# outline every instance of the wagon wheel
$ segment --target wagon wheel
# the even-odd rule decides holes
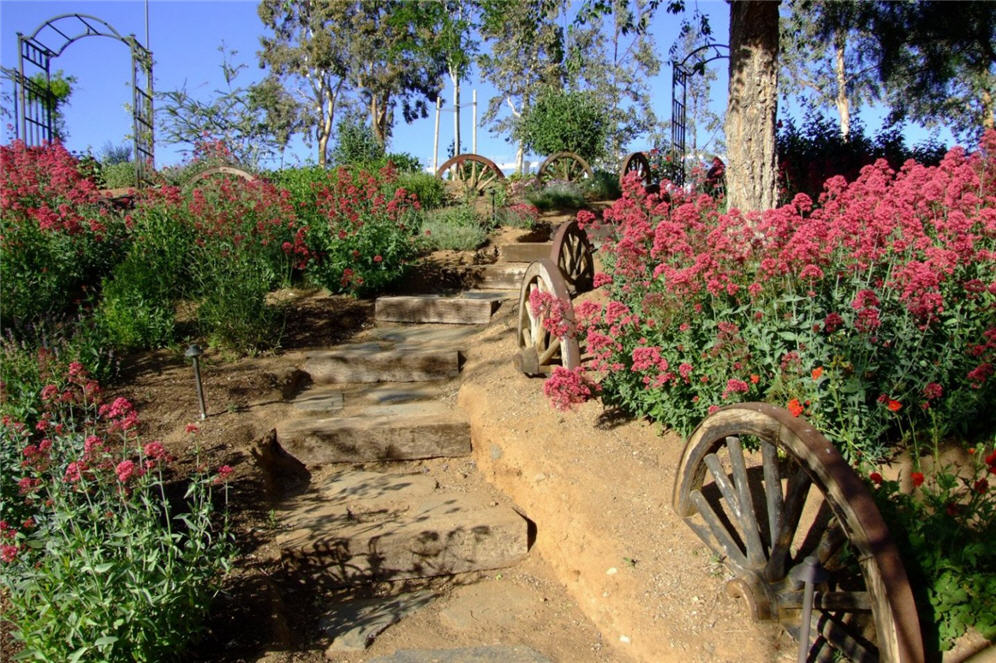
[[[807,660],[836,660],[835,649],[853,660],[889,663],[922,663],[923,647],[913,596],[901,559],[869,491],[830,442],[807,423],[784,410],[760,402],[726,406],[705,419],[692,434],[685,447],[673,494],[673,508],[706,544],[725,561],[735,577],[726,584],[729,595],[745,599],[753,619],[776,619],[798,636],[804,587],[796,575],[807,556],[814,556],[827,573],[827,579],[816,585],[810,642],[815,638]]]
[[[557,180],[573,182],[592,177],[593,172],[590,166],[582,157],[575,153],[567,151],[562,151],[549,156],[542,164],[538,170],[537,177],[540,182],[546,183],[552,180]]]
[[[239,168],[228,166],[217,166],[205,170],[196,174],[187,181],[183,186],[183,191],[189,191],[201,182],[201,181],[213,176],[222,175],[238,177],[250,182],[256,179],[253,175]]]
[[[550,259],[556,263],[572,297],[593,289],[594,271],[594,263],[592,253],[592,247],[584,230],[574,220],[560,226],[555,236],[551,250]]]
[[[566,285],[556,265],[548,259],[544,258],[531,263],[524,274],[520,290],[517,332],[517,341],[520,351],[516,361],[519,369],[529,376],[546,375],[552,370],[552,365],[558,362],[566,368],[573,369],[580,365],[580,350],[576,339],[571,332],[558,337],[546,330],[543,324],[546,317],[544,312],[535,313],[530,304],[530,296],[533,292],[548,293],[563,307],[563,318],[573,326],[573,310]]]
[[[624,161],[619,174],[620,187],[627,174],[633,172],[637,173],[645,188],[651,185],[650,165],[644,152],[635,152],[628,155]]]
[[[455,156],[447,161],[437,170],[436,177],[442,179],[445,173],[449,173],[450,180],[464,197],[480,196],[488,189],[505,179],[503,172],[493,161],[479,155],[467,153]]]

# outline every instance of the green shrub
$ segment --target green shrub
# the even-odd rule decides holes
[[[608,130],[608,118],[606,109],[600,106],[589,91],[572,91],[550,88],[543,92],[523,119],[522,132],[527,148],[534,153],[548,156],[563,151],[574,152],[590,163],[603,154]]]
[[[593,174],[593,177],[583,182],[582,186],[584,194],[589,200],[615,200],[621,197],[622,193],[619,181],[618,174],[600,169],[596,169]]]
[[[125,162],[105,163],[101,165],[101,183],[104,188],[118,188],[131,187],[136,185],[136,175],[134,162],[124,161]]]
[[[306,244],[311,251],[306,274],[314,282],[334,292],[364,295],[377,292],[402,276],[409,260],[417,254],[417,242],[422,222],[420,214],[415,208],[417,202],[414,196],[398,189],[394,169],[385,168],[375,174],[338,168],[325,186],[316,192],[315,208],[298,207],[300,222],[308,227]]]
[[[166,473],[171,460],[159,442],[141,445],[135,433],[138,417],[130,403],[122,398],[101,406],[99,387],[79,364],[70,364],[66,375],[51,375],[38,400],[44,411],[45,430],[39,432],[7,418],[0,425],[0,450],[5,468],[0,507],[0,577],[8,589],[9,610],[4,615],[14,626],[14,634],[24,645],[20,657],[41,660],[158,661],[177,656],[202,631],[210,604],[233,552],[227,532],[227,518],[217,518],[212,494],[218,484],[227,496],[227,465],[212,477],[200,469],[187,482],[181,499],[168,500]]]
[[[415,194],[423,210],[428,210],[438,208],[444,204],[446,196],[445,186],[440,179],[431,174],[423,172],[401,172],[398,177],[397,185],[409,192]]]
[[[528,191],[524,194],[527,201],[540,211],[561,210],[577,210],[585,207],[586,201],[580,185],[571,182],[551,181],[544,188]]]
[[[415,173],[422,172],[422,164],[418,158],[408,153],[387,153],[383,159],[384,164],[390,162],[399,173]]]
[[[422,241],[425,250],[455,250],[460,251],[477,249],[487,241],[488,233],[482,225],[482,221],[470,205],[441,208],[430,212],[424,222],[423,227],[425,231]]]
[[[340,120],[336,129],[336,142],[330,154],[331,160],[336,166],[365,165],[375,162],[383,158],[385,154],[384,148],[377,140],[371,128],[360,115],[347,115],[344,119]]]

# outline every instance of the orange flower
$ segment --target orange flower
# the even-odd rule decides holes
[[[911,480],[914,487],[918,487],[923,484],[925,479],[924,475],[920,472],[911,472]]]
[[[822,376],[823,372],[823,367],[817,367],[812,370],[811,374],[813,380],[818,380]]]
[[[890,399],[887,404],[887,407],[890,411],[895,412],[899,411],[902,407],[902,404],[900,402]]]
[[[804,407],[800,404],[799,400],[794,398],[789,401],[787,405],[787,408],[793,417],[797,417],[801,415],[804,411]]]
[[[760,381],[760,376],[755,374],[750,374],[750,379],[751,383],[756,384]]]

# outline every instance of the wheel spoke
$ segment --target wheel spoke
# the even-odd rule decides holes
[[[738,494],[740,509],[740,523],[744,532],[748,557],[753,564],[762,565],[766,562],[764,548],[761,542],[755,510],[749,484],[746,466],[740,439],[737,437],[731,436],[726,438],[726,445],[729,452],[733,478]]]
[[[814,613],[814,619],[818,619],[818,632],[832,648],[837,649],[847,657],[850,661],[860,663],[879,663],[879,656],[876,648],[859,636],[852,633],[844,624],[824,613]]]
[[[809,490],[812,483],[808,475],[800,467],[789,479],[783,509],[779,515],[773,537],[773,543],[768,563],[763,576],[769,581],[781,580],[785,576],[791,542],[796,531]]]
[[[763,473],[768,523],[769,555],[773,546],[774,538],[777,531],[778,516],[783,512],[783,498],[781,480],[778,465],[777,451],[773,444],[766,440],[761,440]]]
[[[718,553],[723,554],[734,564],[740,568],[745,570],[749,568],[747,560],[743,553],[731,537],[729,532],[704,496],[697,490],[690,492],[690,498],[717,543],[721,546],[721,550],[713,550]]]

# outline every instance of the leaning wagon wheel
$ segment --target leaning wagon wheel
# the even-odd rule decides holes
[[[588,291],[593,288],[594,273],[594,265],[592,247],[584,230],[574,220],[560,226],[555,236],[551,249],[550,257],[557,265],[572,296]]]
[[[183,186],[183,191],[188,191],[192,189],[202,181],[210,177],[221,175],[238,177],[251,182],[257,179],[253,175],[244,170],[235,167],[227,166],[217,166],[205,170],[196,174],[187,181]]]
[[[543,184],[552,180],[559,180],[573,182],[593,177],[593,172],[589,164],[578,154],[568,151],[562,151],[549,156],[544,161],[537,172],[537,177]]]
[[[646,155],[642,152],[635,152],[628,155],[624,161],[619,174],[620,187],[627,175],[632,172],[636,172],[643,184],[645,188],[651,185],[650,165]]]
[[[486,190],[496,185],[505,179],[503,172],[494,162],[480,155],[467,153],[455,156],[447,161],[437,170],[436,177],[442,179],[445,173],[449,173],[450,180],[464,197],[478,196],[483,195]]]
[[[774,619],[798,634],[802,613],[803,585],[797,578],[807,556],[815,557],[827,574],[817,586],[813,606],[809,660],[835,660],[838,652],[853,660],[889,663],[922,663],[924,652],[913,595],[901,559],[867,487],[827,439],[801,419],[780,408],[760,403],[746,403],[725,407],[706,418],[692,434],[685,447],[673,494],[673,508],[706,544],[725,561],[735,577],[726,584],[729,595],[745,599],[753,619]]]
[[[520,370],[530,376],[547,375],[557,363],[571,370],[580,365],[580,350],[576,339],[571,331],[561,336],[554,335],[543,326],[547,316],[544,311],[535,312],[531,304],[531,296],[534,292],[550,294],[561,309],[564,320],[573,326],[573,309],[566,285],[555,263],[546,258],[531,262],[524,274],[520,290],[518,315],[517,342],[520,349],[516,362]]]

